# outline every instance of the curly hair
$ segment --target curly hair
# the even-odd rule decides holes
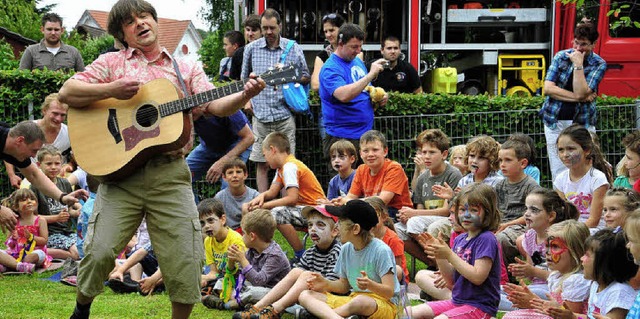
[[[491,171],[497,171],[499,168],[499,162],[498,155],[500,147],[495,139],[490,136],[484,135],[480,135],[473,138],[467,143],[466,148],[465,165],[468,165],[468,157],[470,153],[474,153],[477,156],[489,159],[488,160]]]

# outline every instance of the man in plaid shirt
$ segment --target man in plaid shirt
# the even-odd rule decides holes
[[[294,119],[284,100],[281,86],[264,90],[259,94],[251,99],[253,118],[252,123],[255,142],[249,159],[257,164],[256,180],[259,192],[264,192],[270,187],[267,175],[269,169],[262,153],[262,142],[269,133],[276,131],[280,131],[288,137],[291,147],[291,154],[295,154],[295,133],[296,127]],[[261,74],[280,63],[284,53],[290,40],[280,36],[281,26],[281,18],[276,10],[269,8],[262,13],[261,20],[261,27],[263,38],[256,40],[245,46],[241,75],[242,79],[246,78],[250,73]],[[303,52],[298,44],[294,43],[286,55],[284,65],[292,64],[299,68],[303,76],[300,82],[306,85],[310,80],[310,76]]]
[[[545,134],[551,170],[553,179],[566,168],[558,156],[556,144],[559,135],[562,130],[574,123],[582,124],[591,131],[595,131],[596,119],[596,106],[597,88],[603,77],[606,69],[606,62],[593,51],[594,45],[599,36],[595,25],[590,21],[582,21],[576,27],[574,34],[573,48],[557,52],[548,69],[544,84],[544,91],[546,95],[545,101],[539,113],[543,120],[545,127]]]

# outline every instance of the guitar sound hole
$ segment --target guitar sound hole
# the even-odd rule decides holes
[[[154,106],[150,105],[144,105],[138,109],[136,115],[136,120],[139,125],[146,128],[153,126],[157,122],[158,118],[158,110]]]

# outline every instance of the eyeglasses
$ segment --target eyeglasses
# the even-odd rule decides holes
[[[593,43],[581,42],[579,42],[576,38],[575,40],[574,38],[573,43],[575,46],[583,48],[593,45]]]

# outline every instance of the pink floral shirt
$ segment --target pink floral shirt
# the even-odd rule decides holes
[[[73,78],[84,82],[93,83],[109,83],[124,78],[134,78],[144,83],[160,78],[164,78],[168,79],[178,88],[182,91],[176,72],[173,67],[172,58],[168,51],[164,47],[158,58],[153,61],[149,61],[140,50],[133,48],[128,48],[120,51],[106,53],[101,55],[82,72],[76,73]],[[213,84],[209,82],[202,68],[194,62],[177,59],[176,61],[187,88],[191,94],[203,92],[214,88]]]

